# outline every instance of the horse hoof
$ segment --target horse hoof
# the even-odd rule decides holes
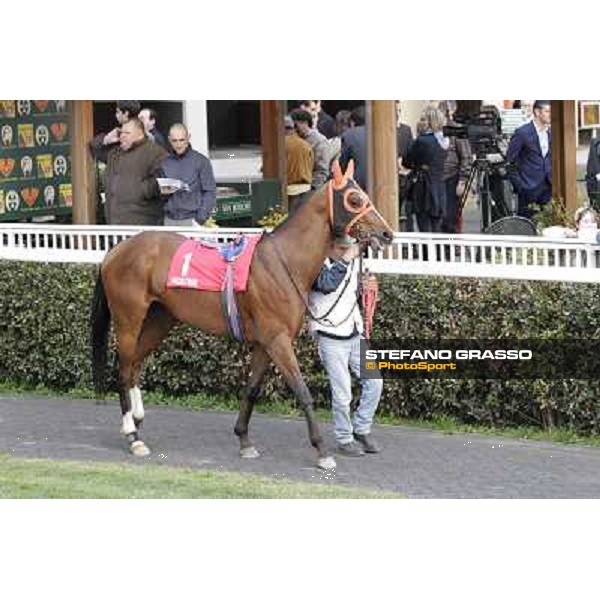
[[[243,458],[248,459],[252,459],[260,457],[260,453],[252,446],[240,449],[240,457]]]
[[[330,456],[329,457],[325,457],[321,458],[318,459],[317,464],[318,468],[325,470],[334,470],[336,467],[336,463],[334,458]]]
[[[132,443],[130,447],[130,450],[133,455],[137,457],[144,457],[149,455],[150,451],[143,441],[138,440]]]

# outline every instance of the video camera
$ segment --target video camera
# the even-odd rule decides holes
[[[503,159],[503,154],[500,148],[500,144],[502,140],[501,119],[499,111],[494,107],[483,107],[477,113],[460,118],[461,123],[455,123],[448,125],[443,128],[443,134],[447,137],[455,137],[461,139],[467,139],[477,159],[480,160],[484,159],[493,162],[501,162]],[[488,155],[496,155],[500,154],[500,160],[491,160]]]
[[[491,223],[516,213],[515,199],[510,181],[513,165],[507,162],[503,149],[506,143],[502,131],[502,122],[499,110],[494,106],[485,106],[470,115],[456,116],[457,122],[443,128],[444,136],[468,140],[475,158],[469,174],[461,202],[461,213],[465,205],[470,189],[474,185],[480,202],[482,231],[487,230]]]

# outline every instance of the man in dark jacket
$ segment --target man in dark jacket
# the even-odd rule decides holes
[[[144,125],[147,137],[152,141],[168,151],[169,149],[164,135],[160,132],[156,126],[156,122],[158,118],[157,112],[153,109],[143,108],[138,115]]]
[[[344,171],[347,167],[350,159],[354,159],[355,169],[355,174],[354,179],[360,185],[363,190],[368,191],[367,170],[367,142],[364,107],[361,106],[353,110],[350,117],[350,123],[351,127],[344,132],[341,137],[341,144],[340,165]]]
[[[588,155],[586,174],[586,183],[589,201],[591,206],[597,211],[600,207],[600,138],[593,138],[591,142]]]
[[[119,136],[120,142],[118,147],[112,147],[111,142],[105,144],[96,137],[91,144],[91,150],[96,158],[107,163],[105,174],[106,188],[105,217],[108,225],[162,225],[163,203],[156,178],[160,176],[159,167],[160,163],[165,154],[164,150],[146,138],[143,125],[137,117],[128,121],[121,126]]]
[[[534,214],[527,206],[534,201],[540,205],[547,203],[550,199],[552,192],[552,161],[550,124],[551,120],[550,101],[544,100],[536,100],[534,104],[532,121],[518,128],[514,133],[510,141],[506,156],[508,161],[517,168],[511,176],[511,180],[518,195],[518,215],[530,218]]]
[[[317,121],[317,129],[327,138],[331,140],[336,136],[336,123],[334,118],[322,109],[321,100],[318,100],[318,105],[319,109]]]
[[[115,117],[118,123],[118,126],[111,130],[108,134],[100,133],[94,139],[93,144],[100,146],[118,147],[120,142],[119,136],[120,132],[120,127],[130,120],[138,116],[141,106],[139,102],[135,100],[118,100],[116,106]]]
[[[169,131],[169,142],[171,146],[171,152],[162,160],[161,168],[165,177],[178,180],[184,184],[183,189],[162,189],[168,200],[165,210],[164,224],[174,226],[192,226],[201,225],[209,219],[216,203],[216,185],[212,166],[209,159],[192,148],[190,144],[190,136],[184,124],[174,124]]]
[[[407,124],[403,123],[401,119],[402,112],[401,103],[400,101],[396,101],[397,129],[397,154],[399,161],[399,167],[403,166],[400,161],[404,160],[414,140],[414,138],[411,127]]]
[[[322,109],[321,100],[303,100],[300,104],[300,108],[310,113],[313,117],[313,126],[323,135],[328,139],[333,139],[336,135],[336,124],[334,119]]]
[[[408,183],[407,179],[408,171],[403,163],[414,140],[414,138],[411,127],[401,121],[402,110],[400,101],[396,101],[397,128],[396,132],[397,140],[398,185],[399,197],[399,214],[403,215],[404,202]]]

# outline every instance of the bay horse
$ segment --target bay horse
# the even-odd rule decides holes
[[[236,293],[244,336],[251,348],[251,371],[234,430],[239,439],[241,456],[248,459],[259,456],[248,435],[249,421],[267,368],[271,362],[276,365],[290,387],[306,418],[310,442],[317,452],[317,466],[323,469],[335,469],[335,461],[327,453],[313,410],[313,399],[301,373],[292,343],[301,330],[307,306],[307,296],[337,235],[347,234],[376,249],[392,242],[393,232],[366,194],[353,179],[354,166],[351,161],[345,173],[335,164],[332,170],[333,177],[270,234],[265,234],[256,247],[250,267],[247,290]],[[135,235],[112,248],[102,262],[93,298],[91,320],[94,381],[97,391],[102,391],[107,358],[108,335],[112,316],[117,343],[119,364],[119,393],[122,415],[121,433],[127,437],[133,455],[146,456],[150,451],[139,436],[144,414],[142,396],[138,384],[144,359],[159,346],[175,323],[184,322],[213,335],[228,336],[228,328],[222,312],[221,296],[219,292],[166,288],[166,281],[172,257],[186,237],[172,232],[148,231]]]

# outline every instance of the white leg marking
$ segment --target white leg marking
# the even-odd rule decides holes
[[[149,448],[142,441],[138,440],[131,444],[130,448],[131,452],[134,456],[140,457],[149,456],[150,452]]]
[[[121,430],[122,435],[128,435],[137,431],[133,420],[133,416],[131,411],[130,411],[123,415],[123,420]]]
[[[141,421],[145,417],[144,408],[142,398],[141,390],[137,386],[130,389],[129,392],[131,404],[133,415],[136,419]]]
[[[329,457],[318,458],[317,465],[320,468],[324,470],[335,470],[336,468],[336,462],[334,458],[329,456]]]

